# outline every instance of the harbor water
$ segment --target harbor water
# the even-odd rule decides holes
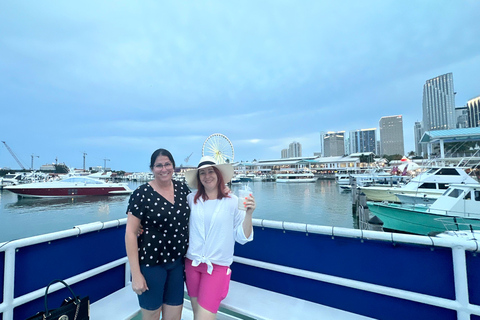
[[[101,222],[125,218],[129,195],[65,198],[20,198],[8,191],[2,190],[0,194],[0,243],[13,240],[72,228],[77,225],[100,221]],[[351,228],[356,228],[358,224],[352,212],[351,194],[343,191],[331,180],[319,180],[315,183],[298,183],[252,182],[248,183],[257,201],[257,206],[253,218]],[[236,195],[243,184],[233,184],[232,190]],[[134,189],[141,183],[130,183],[130,188]]]

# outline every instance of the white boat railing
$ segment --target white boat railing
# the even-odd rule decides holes
[[[0,304],[0,313],[3,320],[13,320],[14,316],[13,312],[14,308],[40,298],[44,296],[46,287],[25,294],[18,297],[14,297],[15,279],[15,271],[16,253],[22,248],[38,244],[66,238],[78,236],[86,233],[98,231],[109,228],[122,226],[126,224],[126,218],[122,219],[105,222],[97,222],[76,226],[72,229],[16,240],[8,242],[0,243],[0,252],[5,252],[3,283],[3,300]],[[80,282],[122,265],[125,265],[125,285],[130,284],[130,269],[127,257],[124,257],[66,279],[62,279],[70,285]],[[64,288],[63,284],[58,283],[52,285],[49,290],[49,294]]]
[[[306,270],[259,259],[254,259],[238,255],[234,256],[234,263],[253,267],[318,282],[331,284],[381,296],[410,301],[454,311],[457,315],[457,319],[462,320],[470,319],[470,315],[480,316],[480,305],[470,302],[471,298],[469,291],[466,252],[476,253],[480,250],[478,240],[466,240],[455,237],[439,237],[421,236],[344,228],[255,219],[254,220],[255,231],[259,237],[263,231],[268,235],[272,232],[276,232],[275,237],[281,237],[291,235],[296,238],[302,234],[307,237],[306,241],[313,241],[313,235],[321,235],[323,239],[318,239],[323,246],[340,242],[343,246],[346,239],[353,239],[358,247],[370,251],[373,246],[392,244],[387,250],[394,251],[397,244],[407,244],[425,247],[425,251],[436,255],[434,248],[438,247],[450,249],[453,268],[454,298],[443,297],[401,289],[349,278],[341,275],[334,275]],[[17,251],[22,248],[65,238],[74,238],[88,233],[99,232],[105,229],[118,227],[126,223],[126,219],[122,219],[103,223],[99,222],[79,226],[72,229],[34,237],[6,242],[0,244],[0,253],[4,251],[3,300],[0,304],[0,311],[3,320],[13,320],[15,308],[43,296],[45,287],[14,297],[15,275],[15,267]],[[128,284],[130,280],[130,272],[126,257],[115,260],[65,279],[71,285],[100,274],[105,271],[125,265],[124,284]],[[262,241],[260,236],[258,240],[258,247],[270,248],[271,244]],[[244,246],[248,253],[252,250],[256,250],[254,243]],[[60,289],[62,285],[52,286],[53,291]],[[261,250],[254,254],[262,254]],[[327,258],[323,263],[329,263]],[[345,252],[338,252],[339,256]],[[300,253],[303,248],[298,248]]]

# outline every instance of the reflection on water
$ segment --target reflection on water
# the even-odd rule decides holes
[[[342,192],[337,186],[334,181],[328,180],[320,180],[315,183],[285,183],[267,182],[259,183],[257,182],[249,184],[257,202],[257,208],[254,213],[254,218],[323,225],[352,228],[354,224],[351,207],[351,194]],[[242,185],[233,185],[231,190],[235,193]]]
[[[129,196],[125,195],[69,198],[19,198],[14,194],[8,191],[0,191],[0,242],[72,228],[77,225],[99,221],[105,221],[126,218],[126,212]],[[343,192],[337,186],[334,181],[321,180],[314,183],[291,183],[259,182],[249,183],[257,202],[257,208],[254,213],[254,218],[352,228],[357,226],[351,207],[351,194]],[[231,190],[236,194],[243,185],[234,183]],[[130,188],[135,190],[139,183],[130,183]]]
[[[69,198],[28,198],[20,197],[8,191],[0,191],[0,242],[57,231],[72,228],[78,225],[99,221],[103,222],[118,219],[126,218],[126,209],[129,197],[128,195],[101,196],[93,196]]]

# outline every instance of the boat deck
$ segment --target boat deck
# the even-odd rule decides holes
[[[463,320],[480,319],[480,261],[478,241],[447,237],[439,238],[262,220],[254,220],[254,242],[236,246],[232,274],[232,287],[222,306],[226,310],[238,313],[240,318],[273,319],[305,319],[320,318],[323,313],[325,319],[434,319],[439,320],[456,319]],[[22,320],[42,310],[45,286],[53,279],[64,279],[80,297],[89,295],[92,306],[92,320],[101,319],[108,313],[108,319],[127,319],[138,312],[137,300],[130,288],[130,272],[124,246],[125,219],[102,223],[93,223],[54,233],[0,244],[0,282],[3,289],[0,293],[0,320]],[[57,305],[69,294],[61,285],[53,287],[48,300]],[[237,318],[225,313],[224,320]],[[185,320],[192,314],[186,311],[184,315]],[[117,294],[125,297],[117,299]]]

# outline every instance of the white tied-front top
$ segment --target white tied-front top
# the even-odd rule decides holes
[[[238,210],[238,198],[231,193],[229,198],[224,198],[220,200],[207,200],[207,202],[217,202],[215,204],[209,203],[207,207],[205,203],[200,197],[194,205],[194,198],[195,194],[191,193],[187,197],[188,202],[191,209],[189,224],[189,245],[186,257],[193,261],[191,265],[195,267],[202,263],[206,263],[208,267],[207,272],[211,275],[213,268],[213,264],[225,266],[230,266],[233,261],[234,246],[235,242],[243,244],[253,240],[253,231],[249,238],[246,237],[243,228],[243,222],[245,218],[245,211]],[[208,229],[205,226],[205,219],[206,215],[211,215],[210,225]],[[205,213],[206,207],[214,209],[213,213]]]

